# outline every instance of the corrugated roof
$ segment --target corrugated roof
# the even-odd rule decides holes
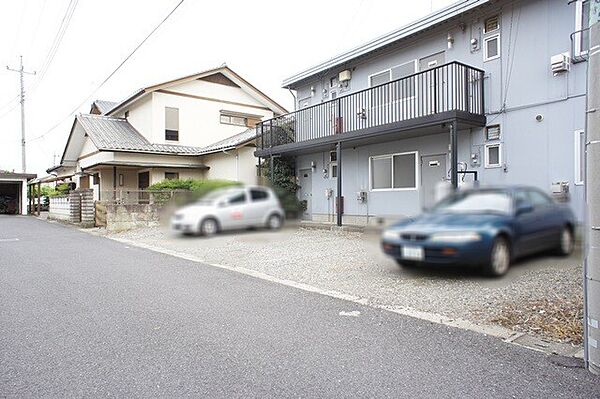
[[[355,59],[382,48],[409,36],[413,35],[465,12],[490,2],[492,0],[461,0],[389,33],[374,39],[362,45],[345,52],[317,65],[296,74],[284,80],[282,84],[284,88],[290,87],[293,88],[295,84],[313,76],[314,75],[342,65]]]
[[[97,107],[101,114],[105,114],[106,113],[117,105],[118,103],[113,101],[101,100],[95,100],[93,104]]]
[[[198,155],[202,149],[197,147],[168,144],[155,144],[151,143],[143,136],[124,118],[118,118],[101,115],[79,114],[77,119],[96,147],[100,150],[127,151],[132,152],[144,152],[165,154],[186,155]]]
[[[249,142],[255,139],[257,135],[256,128],[250,128],[242,132],[229,137],[202,148],[200,154],[207,154],[233,149],[239,146]]]

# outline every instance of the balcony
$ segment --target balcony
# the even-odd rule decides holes
[[[445,122],[457,121],[459,128],[485,125],[483,80],[485,71],[457,62],[453,62],[424,71],[390,82],[305,108],[257,124],[257,156],[265,156],[290,152],[297,152],[307,149],[330,145],[335,142],[367,140],[377,136],[387,135],[395,133],[418,129],[427,129],[431,132]]]

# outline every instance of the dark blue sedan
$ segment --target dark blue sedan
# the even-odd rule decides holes
[[[385,253],[395,258],[400,265],[409,266],[420,264],[448,264],[477,266],[482,268],[485,273],[492,276],[501,276],[507,272],[512,261],[518,257],[552,249],[565,257],[573,252],[575,219],[572,212],[568,206],[557,203],[543,192],[535,188],[525,187],[511,187],[509,188],[490,188],[459,191],[439,203],[430,211],[415,218],[402,221],[386,229],[382,236],[382,243]]]

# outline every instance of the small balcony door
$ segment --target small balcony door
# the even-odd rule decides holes
[[[425,81],[426,90],[419,94],[424,97],[423,100],[418,102],[422,108],[420,115],[425,115],[434,114],[443,110],[444,112],[443,95],[446,85],[447,76],[445,76],[442,69],[434,69],[444,64],[445,64],[445,54],[443,51],[420,59],[419,62],[419,71],[430,71],[422,75],[422,76]]]

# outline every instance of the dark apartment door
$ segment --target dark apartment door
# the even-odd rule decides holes
[[[420,104],[425,107],[423,115],[434,114],[440,112],[446,111],[445,107],[448,106],[444,100],[444,89],[446,86],[446,75],[442,69],[433,69],[445,64],[445,52],[440,52],[423,58],[419,59],[419,71],[430,71],[423,75],[427,88],[425,93],[423,93],[426,98]]]
[[[150,176],[148,171],[144,172],[138,173],[138,189],[140,190],[138,198],[140,203],[148,203],[149,201],[149,195],[147,192],[143,192],[143,190],[146,190],[149,186],[150,180]]]
[[[302,219],[308,220],[312,220],[312,169],[299,169],[299,185],[298,196],[300,201],[306,201],[306,209],[302,215]]]
[[[440,182],[445,181],[447,177],[446,172],[446,154],[439,154],[435,155],[426,155],[421,157],[421,200],[423,208],[431,208],[435,203],[435,197],[436,187]]]

